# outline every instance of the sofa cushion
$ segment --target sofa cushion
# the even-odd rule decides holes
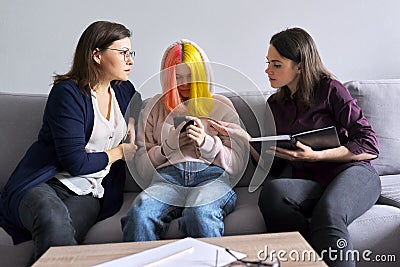
[[[30,266],[31,266],[32,262],[31,261],[33,254],[33,241],[27,241],[16,245],[0,245],[0,260],[1,266],[23,267]]]
[[[121,242],[123,241],[122,235],[121,224],[120,219],[127,214],[128,211],[131,206],[133,201],[138,194],[139,193],[124,193],[124,200],[121,209],[114,215],[108,218],[97,223],[93,226],[91,228],[87,234],[83,243],[85,244],[89,244]]]
[[[224,235],[228,236],[231,235],[254,234],[267,232],[265,223],[260,210],[257,204],[261,188],[260,188],[253,192],[249,192],[249,187],[237,187],[233,190],[237,193],[237,200],[235,210],[226,217],[224,221],[225,226],[225,230]]]
[[[398,112],[398,106],[400,102],[400,79],[395,79],[391,80],[351,81],[344,84],[349,90],[353,97],[357,99],[360,106],[365,116],[376,132],[378,138],[380,150],[379,158],[373,161],[373,164],[380,175],[393,174],[400,173],[400,161],[397,159],[400,151],[400,112]]]
[[[357,266],[366,266],[370,267],[387,266],[398,266],[398,262],[393,262],[393,257],[391,261],[383,262],[375,261],[375,257],[382,255],[388,259],[389,259],[390,255],[395,255],[397,261],[400,256],[400,246],[398,246],[398,241],[400,234],[400,209],[385,205],[375,205],[354,221],[348,227],[351,239],[353,243],[354,249],[358,251],[360,256],[360,260],[357,264]],[[362,253],[368,250],[371,251],[372,255],[366,254],[372,261],[363,260]]]

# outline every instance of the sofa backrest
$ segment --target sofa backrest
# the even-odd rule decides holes
[[[400,151],[400,79],[393,79],[389,80],[377,80],[351,81],[344,84],[349,90],[353,97],[357,99],[358,103],[362,110],[364,115],[372,126],[376,133],[379,141],[380,153],[379,157],[373,161],[373,164],[379,174],[381,175],[400,174],[400,163],[399,159]]]
[[[5,93],[0,93],[0,139],[0,192],[2,190],[12,172],[25,153],[28,147],[37,139],[37,135],[41,126],[45,103],[47,99],[47,95],[41,94],[27,94]]]
[[[264,129],[265,118],[266,102],[268,98],[274,91],[266,91],[261,94],[259,91],[250,91],[246,92],[234,93],[232,92],[220,93],[226,96],[230,99],[239,115],[241,122],[248,133],[253,137],[258,137],[263,135]],[[251,158],[243,160],[247,160],[247,165],[244,173],[236,186],[242,187],[243,186],[248,187],[251,181],[255,175],[259,176],[261,175],[263,177],[258,177],[254,180],[263,181],[266,175],[266,172],[255,173],[257,163]]]
[[[380,157],[372,162],[380,175],[400,174],[400,162],[397,156],[400,150],[400,112],[398,108],[400,101],[400,79],[392,80],[353,81],[345,83],[352,96],[356,98],[366,117],[376,132],[378,137],[380,148]],[[41,125],[44,108],[47,98],[47,94],[34,94],[0,93],[0,118],[1,126],[0,135],[1,139],[0,144],[0,186],[1,191],[12,172],[30,145],[37,139],[37,135]],[[230,92],[222,93],[231,100],[238,112],[241,119],[249,133],[253,136],[259,136],[262,128],[263,120],[257,119],[263,116],[265,108],[265,101],[273,91],[265,92],[263,96],[257,91],[249,91],[238,94]],[[256,164],[250,160],[243,177],[239,182],[237,186],[247,186],[252,178]],[[128,174],[126,190],[131,191],[139,190],[132,177]]]
[[[9,177],[25,153],[28,147],[37,139],[37,135],[41,127],[44,108],[47,98],[46,94],[3,93],[0,93],[0,120],[1,124],[0,137],[1,137],[0,148],[1,153],[0,158],[0,192],[2,190]],[[226,92],[222,93],[230,99],[236,108],[243,123],[249,133],[253,136],[259,136],[262,125],[266,99],[271,92],[264,93],[264,95],[257,91],[251,91],[238,94],[230,92]],[[251,180],[255,167],[255,162],[250,160],[243,177],[239,182],[237,186],[247,186]],[[139,189],[131,175],[127,176],[126,191],[137,191]]]

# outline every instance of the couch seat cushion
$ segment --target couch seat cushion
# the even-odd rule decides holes
[[[84,244],[108,243],[123,242],[122,233],[120,219],[127,213],[134,199],[139,193],[124,193],[124,201],[120,210],[113,216],[99,222],[94,225],[89,231],[85,239]]]
[[[348,227],[355,251],[356,249],[360,256],[360,262],[357,263],[357,266],[366,266],[370,267],[387,266],[398,266],[398,262],[384,262],[386,263],[374,261],[376,255],[386,255],[384,256],[395,255],[397,261],[400,256],[400,246],[398,246],[400,233],[400,209],[391,206],[383,205],[375,205],[354,221]],[[372,261],[366,261],[362,259],[362,253],[367,250],[370,250],[373,254],[367,255]]]

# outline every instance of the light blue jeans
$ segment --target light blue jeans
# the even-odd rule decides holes
[[[137,196],[127,214],[121,220],[124,241],[146,241],[163,239],[172,220],[180,217],[179,222],[179,229],[185,236],[196,237],[212,237],[223,236],[224,228],[223,220],[226,215],[233,211],[236,201],[236,194],[230,187],[228,174],[220,167],[197,162],[183,162],[178,164],[165,167],[158,170],[154,173],[152,184]]]

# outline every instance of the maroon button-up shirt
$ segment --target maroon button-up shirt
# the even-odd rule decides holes
[[[363,115],[361,110],[356,101],[350,94],[348,90],[338,81],[328,78],[323,78],[316,92],[313,103],[311,107],[305,107],[296,97],[296,93],[292,99],[288,88],[285,96],[283,100],[278,100],[276,95],[272,95],[267,102],[272,112],[276,126],[276,134],[294,134],[310,130],[331,126],[336,127],[341,145],[347,147],[352,153],[356,154],[367,153],[375,155],[379,155],[378,141],[374,131],[371,126]],[[354,162],[289,162],[292,166],[292,174],[293,178],[298,178],[315,180],[323,186],[327,185],[342,171],[350,166],[361,163],[353,161]],[[370,161],[361,161],[362,163],[371,165]]]

